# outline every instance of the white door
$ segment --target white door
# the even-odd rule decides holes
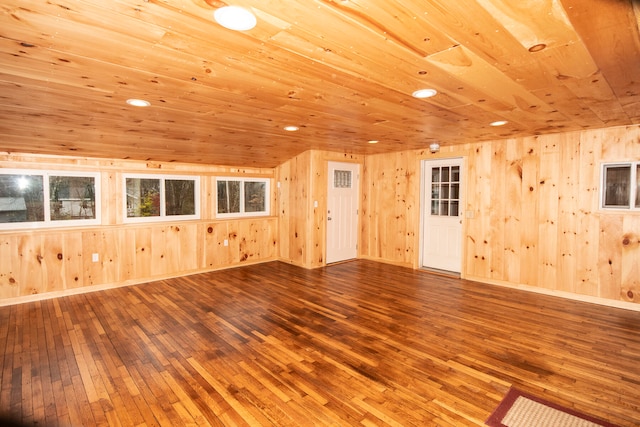
[[[422,166],[424,181],[422,216],[423,231],[422,240],[422,266],[429,268],[459,273],[461,272],[462,224],[462,207],[461,203],[462,185],[462,159],[446,159],[442,160],[424,161]]]
[[[330,263],[352,259],[357,257],[358,222],[359,178],[359,165],[352,163],[328,162],[327,222],[326,262]]]

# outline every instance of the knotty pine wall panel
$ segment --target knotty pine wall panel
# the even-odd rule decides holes
[[[383,260],[397,264],[412,267],[416,265],[418,252],[417,241],[419,230],[420,182],[419,161],[414,152],[397,152],[399,153],[368,156],[365,160],[361,183],[363,190],[361,224],[361,255],[366,258]]]
[[[246,169],[217,166],[154,163],[14,154],[2,154],[0,158],[0,168],[13,168],[101,172],[102,226],[10,230],[0,231],[0,305],[39,298],[46,294],[57,295],[82,291],[91,287],[98,289],[276,259],[278,239],[278,218],[274,216],[240,219],[214,220],[215,176],[274,177],[274,169]],[[122,223],[123,212],[122,173],[154,173],[201,176],[201,220],[126,224]],[[274,194],[271,203],[272,208],[278,205]],[[100,257],[96,263],[91,259],[94,253]]]
[[[313,268],[320,267],[325,265],[328,171],[328,161],[358,163],[362,165],[364,156],[315,150],[309,150],[280,165],[277,169],[276,176],[280,186],[277,190],[278,194],[278,213],[279,217],[278,230],[279,240],[278,255],[281,260],[307,268]],[[362,194],[362,182],[360,188]]]
[[[309,197],[308,193],[311,187],[311,151],[307,151],[293,158],[281,165],[277,169],[276,180],[281,184],[278,189],[279,241],[279,258],[292,264],[304,267],[310,266],[307,244],[310,239],[309,228]]]
[[[397,185],[402,170],[419,176],[420,160],[431,158],[464,157],[466,174],[464,196],[465,214],[463,218],[463,276],[474,280],[517,286],[525,285],[548,291],[640,303],[640,213],[603,211],[599,209],[600,170],[603,162],[640,160],[640,125],[614,128],[466,144],[455,148],[443,146],[440,153],[433,155],[425,151],[409,151],[391,155],[369,156],[365,159],[361,247],[363,257],[398,264],[419,266],[419,237],[414,239],[399,237],[419,232],[419,185]]]

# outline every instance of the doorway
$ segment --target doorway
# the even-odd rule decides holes
[[[358,226],[359,178],[359,164],[336,162],[328,162],[327,219],[326,264],[357,258]]]
[[[462,254],[462,206],[461,199],[463,179],[462,174],[463,158],[454,159],[424,160],[422,164],[423,188],[421,213],[422,225],[421,248],[421,267],[461,274]]]

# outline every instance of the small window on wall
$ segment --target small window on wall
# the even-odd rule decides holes
[[[99,173],[81,172],[47,172],[28,170],[1,170],[0,175],[0,229],[10,229],[30,227],[75,226],[95,225],[100,223]]]
[[[270,200],[270,180],[257,178],[234,178],[220,177],[216,179],[217,197],[217,205],[216,210],[218,218],[249,216],[266,216],[270,214],[269,202]]]
[[[125,195],[126,193],[124,222],[142,222],[199,219],[199,177],[143,175],[135,175],[125,174],[124,177]]]
[[[604,164],[602,168],[601,207],[602,209],[635,210],[640,210],[640,162],[630,162],[626,163]]]
[[[438,216],[450,216],[455,217],[459,216],[460,200],[460,166],[443,166],[441,167],[432,167],[431,172],[431,215]]]

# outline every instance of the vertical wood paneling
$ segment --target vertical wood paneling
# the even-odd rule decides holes
[[[309,262],[307,250],[309,215],[308,205],[309,199],[308,193],[311,186],[310,176],[311,162],[311,152],[307,151],[299,155],[282,165],[278,169],[279,180],[281,184],[279,207],[279,233],[281,245],[280,252],[280,257],[284,260],[293,264],[307,267]]]
[[[601,297],[612,299],[617,299],[625,296],[621,294],[620,284],[622,284],[622,293],[625,293],[622,264],[624,249],[620,250],[620,246],[623,244],[619,237],[624,235],[623,229],[624,219],[623,215],[604,215],[600,217],[599,252],[599,257],[597,267],[599,275],[600,293]],[[636,257],[636,264],[640,258]]]
[[[490,144],[485,145],[473,145],[469,147],[467,177],[466,176],[468,189],[466,203],[474,212],[472,220],[468,221],[466,228],[467,232],[464,238],[464,244],[468,245],[466,252],[466,259],[462,261],[466,267],[463,273],[476,276],[491,277],[491,261],[492,245],[490,236],[492,232],[492,209],[491,205],[492,195],[492,189],[490,184],[492,160],[492,150]]]
[[[559,231],[558,276],[556,288],[572,292],[576,292],[576,274],[577,256],[576,252],[578,231],[578,221],[577,217],[579,184],[577,179],[580,162],[579,152],[580,148],[579,134],[572,134],[572,137],[560,137],[559,141],[561,153],[559,196],[559,214],[558,223]]]
[[[621,276],[622,284],[620,297],[624,300],[636,302],[640,303],[640,216],[626,216],[623,221],[622,238],[618,242],[617,248],[621,248]]]
[[[477,143],[466,146],[463,154],[466,159],[467,179],[463,274],[467,278],[516,285],[526,285],[576,294],[618,300],[640,302],[640,230],[640,214],[636,212],[607,212],[599,209],[600,170],[602,162],[638,160],[640,156],[640,125],[606,129]],[[392,249],[399,244],[398,235],[420,228],[409,222],[393,220],[406,206],[404,201],[416,196],[419,185],[394,187],[393,171],[404,169],[410,157],[421,158],[423,153],[415,151],[400,154],[366,157],[363,200],[365,205],[362,228],[363,256],[392,263],[407,263],[407,259]],[[419,250],[417,244],[411,251],[415,258]],[[413,212],[416,222],[420,214]]]
[[[362,207],[365,213],[362,218],[363,223],[361,227],[362,256],[381,259],[401,265],[414,266],[418,253],[416,245],[416,236],[419,231],[419,210],[420,202],[419,161],[412,152],[400,152],[400,153],[369,156],[365,159],[363,179],[361,184],[363,188]]]
[[[578,237],[576,250],[577,262],[576,267],[577,273],[575,293],[587,295],[599,295],[597,270],[599,229],[598,225],[599,217],[597,213],[598,207],[598,193],[599,161],[601,150],[600,139],[601,135],[598,131],[584,134],[581,138],[579,172],[577,178],[580,184],[578,194],[578,209],[576,213],[578,221]]]
[[[11,264],[6,261],[2,263],[2,268],[0,272],[0,299],[12,298],[20,295],[19,289],[20,289],[18,280],[19,276],[18,274],[19,258],[17,254],[18,238],[19,237],[6,234],[0,236],[0,259],[5,260],[12,260]]]
[[[46,278],[42,266],[43,258],[42,235],[23,235],[18,240],[18,266],[17,271],[21,295],[28,295],[40,293],[42,286]]]
[[[491,206],[490,215],[490,219],[491,229],[489,233],[492,248],[505,248],[505,250],[493,249],[490,264],[490,272],[492,278],[500,278],[504,277],[506,269],[506,265],[505,261],[506,257],[505,229],[506,211],[511,208],[511,202],[505,199],[507,162],[506,157],[506,144],[502,141],[492,142],[492,157],[491,164],[498,166],[493,168],[492,173],[492,179],[495,183],[491,186],[490,197],[490,202]],[[475,197],[468,195],[471,200],[475,200]]]
[[[202,257],[203,268],[219,268],[223,266],[232,264],[231,253],[228,246],[224,247],[224,239],[229,240],[228,226],[228,222],[222,222],[218,223],[209,223],[200,225],[200,234],[205,234]]]
[[[314,268],[325,265],[326,249],[326,229],[327,207],[328,175],[328,158],[332,154],[314,150],[311,155],[310,198],[308,208],[310,212],[309,218],[310,222],[309,227],[308,255],[309,267]]]
[[[507,140],[507,148],[505,181],[505,193],[503,196],[507,203],[507,209],[504,220],[505,227],[504,231],[505,237],[504,255],[505,263],[505,277],[507,281],[518,283],[521,278],[521,263],[520,263],[522,247],[522,226],[523,197],[522,193],[523,185],[523,146],[516,140]],[[493,189],[493,178],[488,178],[480,192]],[[497,251],[501,248],[493,248]]]
[[[0,158],[0,167],[14,167],[75,170],[79,163],[83,170],[101,171],[102,227],[27,229],[0,232],[0,300],[25,298],[31,295],[66,291],[89,286],[111,286],[234,266],[243,263],[277,259],[277,218],[273,216],[253,218],[212,221],[206,219],[208,215],[213,215],[213,190],[214,174],[238,176],[244,175],[273,177],[273,170],[252,169],[240,170],[222,167],[189,166],[174,164],[159,165],[165,173],[194,174],[201,176],[202,220],[153,223],[122,224],[122,172],[147,173],[146,165],[138,162],[95,161],[75,159],[21,156],[19,162]],[[93,263],[92,254],[98,254],[98,261]],[[153,171],[157,173],[158,165],[152,164]],[[225,238],[229,244],[224,246]]]
[[[557,286],[558,270],[557,266],[558,248],[558,218],[559,214],[558,187],[560,156],[559,145],[551,141],[541,143],[538,179],[538,214],[537,245],[538,263],[537,270],[538,286],[554,290]]]
[[[521,245],[520,258],[533,261],[522,263],[519,282],[524,284],[536,286],[538,282],[537,274],[539,262],[535,262],[538,260],[539,222],[539,203],[540,197],[539,193],[538,174],[540,161],[539,152],[540,142],[535,138],[525,138],[522,143],[523,147],[521,203],[521,216],[520,221]]]
[[[105,229],[104,230],[88,231],[82,233],[84,248],[91,248],[91,252],[86,252],[83,258],[84,272],[84,282],[86,286],[110,283],[117,283],[122,280],[121,273],[121,254],[117,230]],[[97,253],[100,259],[96,262],[92,262],[92,253]]]
[[[362,164],[362,160],[359,156],[314,150],[310,150],[301,154],[279,166],[277,170],[277,179],[281,186],[278,190],[278,210],[279,222],[278,226],[279,244],[278,250],[280,259],[307,268],[315,268],[325,265],[326,228],[327,208],[327,182],[328,161],[356,162]]]

